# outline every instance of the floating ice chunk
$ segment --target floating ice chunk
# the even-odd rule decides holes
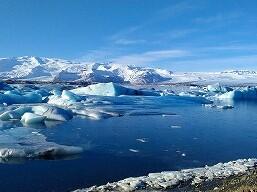
[[[220,105],[208,104],[203,105],[207,108],[211,108],[224,109],[224,110],[228,109],[232,109],[235,107],[231,105]]]
[[[247,88],[249,87],[242,89],[240,91],[240,89],[228,92],[223,94],[217,97],[220,99],[224,99],[241,100],[257,100],[257,88],[253,87],[255,88]]]
[[[177,125],[171,125],[171,128],[176,129],[177,129],[181,128],[181,126]]]
[[[41,116],[33,113],[26,112],[26,114],[25,112],[21,119],[21,121],[25,123],[26,124],[31,124],[42,123],[46,118],[45,116]]]
[[[222,106],[217,106],[218,109],[231,109],[235,108],[231,105],[226,105]]]
[[[135,139],[138,141],[142,143],[144,143],[148,142],[146,138],[138,138],[140,139]]]
[[[58,92],[48,98],[49,99],[48,102],[49,104],[53,104],[61,106],[69,106],[77,102],[79,102],[85,98],[83,97],[82,97],[73,93],[73,92],[66,90],[64,90],[60,93]]]
[[[99,109],[98,110],[96,109],[73,109],[72,112],[78,115],[81,115],[89,117],[91,119],[97,120],[109,118],[113,117],[117,117],[121,116],[121,114],[113,112],[110,112]]]
[[[21,119],[22,115],[27,112],[31,112],[31,107],[18,107],[18,108],[13,110],[7,111],[1,114],[0,116],[0,120],[4,121],[8,121],[14,119]]]
[[[81,97],[77,95],[72,92],[67,90],[63,90],[61,96],[63,99],[75,102],[81,101]]]
[[[69,120],[73,118],[73,115],[71,111],[60,108],[59,107],[49,106],[39,105],[41,106],[33,106],[32,109],[33,112],[38,115],[45,116],[46,118],[46,119],[50,120],[65,121]]]
[[[138,153],[140,151],[136,149],[130,149],[128,150],[134,153]]]
[[[159,93],[152,91],[138,90],[130,88],[124,87],[120,85],[113,83],[100,83],[96,84],[90,85],[86,87],[82,87],[70,90],[74,93],[81,96],[90,95],[109,96],[132,95],[136,95],[151,96],[160,96],[160,93]]]
[[[47,142],[45,136],[41,134],[35,129],[19,127],[20,128],[14,128],[0,131],[0,158],[1,162],[7,161],[13,158],[44,158],[49,159],[61,157],[71,155],[77,154],[82,152],[82,148],[70,146],[60,145],[53,142]]]
[[[223,93],[231,91],[233,91],[233,89],[229,87],[223,86],[222,87],[219,83],[215,83],[217,84],[209,85],[207,86],[207,90],[210,92]]]

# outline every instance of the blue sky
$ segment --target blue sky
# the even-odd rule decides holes
[[[257,69],[257,0],[182,0],[178,1],[174,0],[0,0],[0,57],[6,57],[27,55],[53,57],[83,61],[92,61],[105,62],[110,61],[127,64],[165,68],[177,71],[218,71],[230,69]]]

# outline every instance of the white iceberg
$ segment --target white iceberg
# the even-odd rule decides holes
[[[47,117],[39,115],[32,113],[27,112],[25,113],[24,113],[21,119],[21,121],[25,123],[26,124],[30,124],[43,123],[46,118]]]
[[[131,95],[151,96],[160,96],[160,93],[159,93],[152,91],[138,90],[130,88],[125,87],[114,83],[100,83],[96,84],[90,85],[86,87],[80,87],[75,89],[69,90],[72,92],[78,95],[84,96],[89,95],[109,96]]]
[[[32,110],[35,114],[39,115],[44,116],[47,118],[45,119],[52,120],[61,121],[65,121],[69,120],[73,118],[73,115],[71,111],[63,109],[58,107],[52,106],[42,105],[38,105],[40,106],[32,106]]]
[[[217,97],[220,99],[224,99],[239,100],[257,100],[257,88],[253,87],[253,88],[246,87],[248,88],[240,89],[236,90],[225,93]]]
[[[7,121],[15,119],[22,119],[23,116],[23,120],[26,124],[26,120],[28,119],[32,118],[36,120],[34,121],[40,121],[39,115],[40,116],[45,119],[50,120],[62,121],[66,121],[69,120],[73,118],[73,115],[71,111],[54,106],[44,105],[34,105],[36,106],[19,107],[15,109],[6,111],[1,114],[0,116],[0,120],[5,121]],[[28,120],[28,124],[30,121]]]
[[[224,93],[230,91],[234,90],[233,89],[229,87],[223,86],[222,87],[219,83],[215,83],[217,84],[209,85],[207,86],[207,90],[210,92],[220,93]]]

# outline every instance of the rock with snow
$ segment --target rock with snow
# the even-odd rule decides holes
[[[166,171],[158,173],[150,173],[146,176],[136,177],[132,177],[119,181],[100,186],[94,186],[89,188],[76,190],[74,191],[78,192],[101,192],[114,191],[118,192],[125,191],[162,191],[174,188],[180,184],[188,183],[189,185],[193,185],[205,182],[206,181],[211,181],[217,179],[225,178],[236,175],[245,173],[249,170],[253,169],[257,164],[257,159],[238,159],[240,160],[233,161],[226,163],[219,163],[213,166],[206,166],[203,168],[187,169],[179,171]]]

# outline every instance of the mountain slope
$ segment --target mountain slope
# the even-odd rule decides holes
[[[66,60],[50,58],[39,57],[35,57],[23,56],[25,57],[0,58],[0,79],[18,79],[31,80],[64,81],[76,81],[99,82],[112,82],[121,83],[125,82],[134,84],[155,83],[164,81],[171,80],[172,76],[172,72],[165,70],[149,68],[137,67],[124,65],[114,64],[88,63],[82,63],[74,62]]]

